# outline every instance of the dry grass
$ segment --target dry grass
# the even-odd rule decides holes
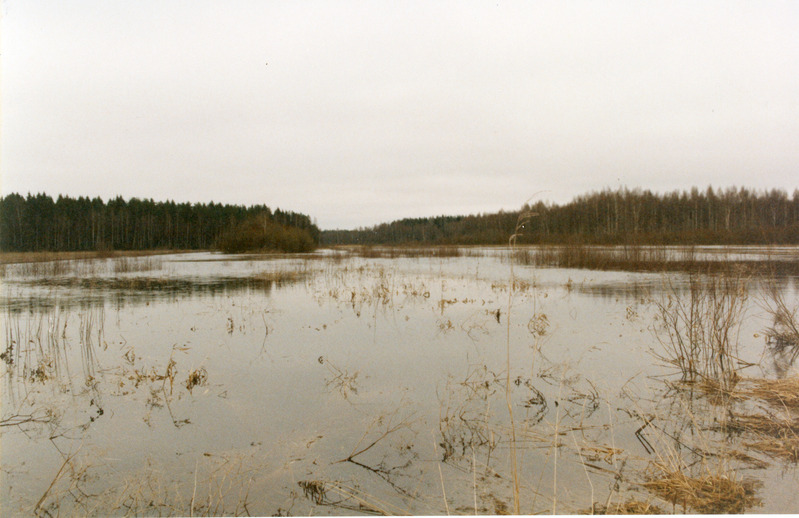
[[[794,431],[792,434],[778,437],[771,437],[744,443],[747,447],[765,454],[771,457],[795,463],[799,460],[799,438]]]
[[[730,474],[708,474],[698,477],[692,477],[679,470],[675,471],[663,466],[659,466],[661,472],[659,477],[644,483],[643,486],[663,499],[693,512],[704,514],[710,513],[721,514],[742,513],[756,505],[761,501],[754,495],[758,483],[748,480],[738,481]]]
[[[750,260],[734,260],[722,256],[717,259],[701,259],[696,257],[696,249],[688,248],[670,256],[666,247],[630,245],[619,247],[580,245],[557,245],[524,249],[515,253],[514,258],[517,263],[545,267],[572,268],[615,271],[654,272],[684,272],[710,274],[744,270],[753,274],[757,273],[773,275],[799,275],[799,263],[792,261],[754,259]]]
[[[764,409],[765,413],[747,414],[732,414],[732,429],[752,435],[754,439],[743,442],[746,447],[774,458],[799,463],[799,420],[794,413],[799,407],[799,376],[785,379],[748,379],[743,381],[735,392],[736,397],[758,400],[770,406],[775,412]]]
[[[594,503],[589,509],[582,510],[577,514],[604,515],[658,515],[667,514],[660,508],[652,503],[634,499],[630,499],[614,504],[610,504],[606,505],[598,503]]]
[[[149,256],[145,257],[121,256],[123,257],[116,257],[113,261],[113,273],[118,274],[122,273],[139,272],[158,270],[162,268],[163,262],[161,258]]]
[[[788,409],[799,410],[799,376],[795,376],[790,378],[778,379],[746,379],[740,384],[745,387],[738,389],[737,394],[741,396],[760,400],[767,403],[772,406],[781,409]]]
[[[309,276],[309,272],[306,270],[274,270],[270,271],[264,271],[252,277],[253,280],[261,282],[282,284],[285,283],[291,283],[303,281]]]
[[[756,414],[734,414],[732,425],[734,429],[752,435],[752,440],[744,441],[744,445],[752,450],[765,454],[773,458],[794,462],[799,461],[799,419],[783,416]]]
[[[738,275],[723,275],[707,278],[700,276],[690,276],[687,293],[682,293],[670,283],[664,297],[654,303],[660,325],[656,329],[661,349],[654,354],[657,358],[678,368],[684,381],[695,382],[705,381],[718,384],[721,390],[730,391],[738,381],[741,364],[738,355],[738,334],[746,307],[748,278]]]
[[[12,264],[55,261],[70,260],[83,260],[87,259],[133,257],[157,255],[173,254],[189,252],[197,252],[197,250],[185,251],[187,250],[134,250],[130,251],[86,251],[64,252],[0,252],[0,264]]]
[[[772,282],[766,285],[761,300],[761,306],[772,318],[773,323],[765,332],[769,346],[776,359],[781,361],[783,370],[787,370],[799,357],[799,305],[785,300],[784,291]]]
[[[316,480],[300,480],[297,485],[302,489],[303,496],[318,506],[326,506],[337,509],[347,515],[363,514],[370,515],[408,515],[407,510],[381,500],[377,497],[365,492],[357,486],[350,486],[338,481]]]
[[[28,285],[75,289],[119,291],[138,291],[155,293],[205,293],[228,290],[248,289],[262,289],[268,291],[274,287],[299,282],[306,278],[306,273],[302,271],[277,271],[273,272],[263,272],[249,277],[210,277],[200,281],[190,278],[164,277],[155,276],[119,277],[109,277],[91,276],[38,279],[24,282]]]
[[[463,255],[464,251],[463,247],[451,246],[445,246],[440,246],[411,247],[395,246],[349,246],[337,247],[337,249],[346,251],[350,256],[365,258],[444,258],[459,257]]]

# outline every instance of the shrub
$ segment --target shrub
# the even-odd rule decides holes
[[[262,251],[274,251],[292,253],[313,251],[315,247],[314,240],[308,231],[300,228],[282,225],[274,221],[267,214],[262,214],[250,218],[234,226],[222,234],[217,242],[217,248],[226,253],[236,253]]]

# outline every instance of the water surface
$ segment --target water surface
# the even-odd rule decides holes
[[[731,410],[678,388],[679,374],[656,358],[660,345],[655,302],[686,294],[690,280],[687,274],[609,272],[510,265],[508,249],[469,249],[454,257],[362,258],[331,250],[308,256],[227,256],[205,252],[140,259],[76,261],[66,265],[6,265],[2,286],[3,336],[2,446],[3,514],[254,514],[497,514],[513,508],[515,450],[522,513],[575,513],[599,502],[636,499],[655,503],[667,512],[680,511],[643,488],[656,463],[679,456],[690,470],[708,466],[711,451],[741,451],[752,458],[725,460],[731,474],[761,482],[752,512],[796,512],[796,465],[746,449],[746,436],[719,432],[713,420]],[[735,329],[741,362],[751,364],[744,374],[756,377],[791,377],[794,368],[770,357],[763,330],[773,323],[759,301],[763,280],[751,280],[744,315]],[[796,249],[726,250],[731,256],[796,258]],[[796,279],[778,280],[786,300],[797,301]]]

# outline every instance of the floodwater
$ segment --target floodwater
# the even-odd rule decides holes
[[[512,265],[508,249],[467,249],[454,257],[363,257],[329,249],[310,256],[229,256],[207,253],[5,266],[2,282],[2,515],[115,515],[500,514],[513,511],[516,492],[521,513],[570,513],[632,500],[648,503],[667,513],[687,510],[644,486],[668,468],[696,477],[712,472],[752,486],[754,493],[744,512],[798,512],[796,460],[749,448],[756,438],[719,423],[759,404],[736,400],[724,402],[681,384],[679,371],[659,358],[665,341],[658,308],[689,293],[688,274],[607,272]],[[763,298],[765,279],[747,279],[742,311],[732,327],[742,377],[791,378],[794,366],[769,347],[767,329],[775,323]],[[771,279],[784,299],[795,306],[799,297],[797,278]],[[780,260],[797,260],[797,248],[774,249]],[[772,256],[760,247],[752,254]]]

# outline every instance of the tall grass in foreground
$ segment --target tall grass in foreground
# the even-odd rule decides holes
[[[509,415],[509,419],[511,434],[511,465],[513,484],[514,514],[520,514],[520,490],[519,473],[517,461],[517,454],[516,433],[513,413],[511,379],[511,347],[510,343],[511,325],[512,305],[515,283],[515,278],[513,266],[513,260],[510,263],[510,285],[508,289],[508,315],[506,319],[507,330],[506,331],[506,367],[507,371],[506,388],[506,401]],[[532,212],[522,212],[519,216],[513,233],[509,238],[509,245],[514,251],[517,239],[521,234],[525,226],[534,215]]]

